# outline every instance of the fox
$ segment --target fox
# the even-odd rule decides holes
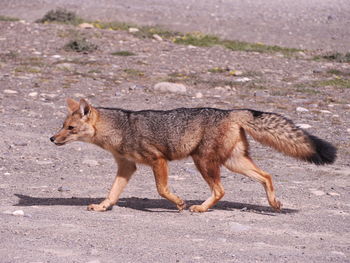
[[[219,202],[225,193],[220,176],[220,169],[222,165],[232,172],[241,174],[261,183],[264,187],[269,205],[276,211],[281,211],[283,205],[276,197],[271,175],[258,167],[250,157],[247,134],[259,143],[271,147],[288,156],[317,165],[331,164],[336,160],[337,148],[330,143],[311,134],[295,125],[291,120],[279,114],[248,109],[231,109],[227,110],[214,108],[179,108],[168,110],[148,110],[134,111],[118,108],[94,107],[84,99],[77,101],[68,97],[67,101],[68,113],[63,123],[63,127],[49,140],[58,146],[77,141],[87,142],[98,146],[112,154],[118,166],[117,173],[111,188],[106,198],[100,204],[89,204],[86,208],[90,211],[108,211],[118,202],[120,196],[137,168],[135,164],[143,164],[151,167],[154,175],[156,188],[160,196],[175,204],[178,210],[182,212],[186,207],[185,201],[170,191],[168,183],[168,162],[191,157],[196,167],[210,188],[211,194],[203,203],[189,207],[190,212],[205,212]]]

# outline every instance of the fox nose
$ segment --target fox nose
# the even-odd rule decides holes
[[[53,135],[50,139],[51,142],[54,142],[55,140],[54,136]]]

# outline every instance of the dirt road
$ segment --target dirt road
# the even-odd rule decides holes
[[[92,263],[123,262],[349,262],[350,252],[350,180],[349,153],[350,145],[350,64],[313,59],[313,53],[304,53],[288,57],[280,53],[234,52],[219,46],[206,48],[182,45],[150,38],[140,38],[128,32],[93,29],[84,30],[69,25],[41,24],[22,22],[0,22],[0,262],[88,262]],[[179,214],[174,206],[158,196],[151,169],[140,165],[117,206],[111,211],[100,213],[86,211],[86,206],[105,197],[114,177],[116,169],[112,156],[94,146],[81,143],[74,143],[61,147],[54,146],[49,139],[61,126],[66,113],[65,101],[67,97],[86,98],[95,105],[126,108],[132,110],[189,107],[250,108],[281,113],[312,133],[331,142],[339,148],[338,159],[334,165],[320,167],[292,160],[251,140],[252,157],[265,170],[273,175],[278,198],[284,205],[283,213],[276,213],[269,208],[263,188],[260,184],[222,169],[222,178],[226,193],[224,199],[206,214],[192,214],[187,210]],[[192,159],[170,163],[170,185],[173,192],[182,197],[188,205],[200,203],[209,196],[209,189],[196,170]],[[64,50],[63,46],[78,33],[99,47],[96,51],[85,54]],[[162,80],[183,83],[187,88],[186,93],[160,92],[153,89],[154,85]],[[34,7],[40,2],[31,1],[31,5],[22,6],[22,10],[28,7],[27,18],[35,19]],[[40,12],[47,8],[46,1],[42,1]],[[11,1],[18,6],[19,1]]]

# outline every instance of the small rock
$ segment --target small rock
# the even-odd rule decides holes
[[[30,97],[34,97],[38,96],[38,92],[31,92],[27,95]]]
[[[194,95],[196,96],[194,97],[199,99],[203,97],[203,94],[200,92],[198,92]]]
[[[83,23],[78,25],[80,26],[78,27],[85,29],[91,29],[95,27],[91,24],[89,23]]]
[[[309,189],[311,193],[317,196],[322,196],[326,194],[326,193],[320,190],[314,189]]]
[[[296,126],[302,129],[308,129],[312,127],[311,125],[307,124],[296,124]]]
[[[70,189],[66,187],[62,186],[60,186],[57,190],[60,192],[65,192],[70,191]]]
[[[238,78],[233,81],[237,82],[246,82],[251,81],[251,79],[246,77],[242,77],[244,78]]]
[[[17,210],[13,212],[12,211],[12,215],[17,216],[24,216],[24,211],[22,210]]]
[[[335,192],[328,192],[327,195],[334,196],[340,196],[340,194]]]
[[[6,89],[4,91],[5,94],[17,94],[18,92],[14,90]]]
[[[252,228],[249,226],[244,225],[234,222],[232,222],[228,225],[230,225],[230,229],[235,232],[241,232],[246,231]]]
[[[58,55],[53,55],[52,58],[62,58],[62,56]]]
[[[244,207],[240,210],[243,211],[247,211],[247,207]]]
[[[321,114],[322,113],[330,114],[331,112],[327,110],[320,110]]]
[[[87,159],[85,161],[84,159],[82,163],[87,165],[91,167],[92,166],[98,166],[99,164],[99,162],[95,160],[91,160]]]
[[[309,110],[305,108],[301,107],[297,107],[296,110],[298,112],[308,112]]]
[[[161,37],[157,34],[153,34],[153,38],[158,41],[163,41],[162,37]]]
[[[70,63],[62,63],[55,66],[58,68],[64,70],[70,70],[74,69],[74,64]]]
[[[229,73],[230,75],[235,76],[239,76],[243,75],[243,72],[238,70],[231,70]]]
[[[348,127],[347,132],[350,133],[350,128],[349,129]]]
[[[197,47],[192,45],[188,45],[187,48],[190,49],[196,49]]]
[[[131,28],[133,27],[129,28],[129,30],[127,30],[131,33],[135,33],[140,31],[139,30],[138,28]]]
[[[185,85],[177,83],[163,82],[159,82],[161,83],[157,83],[154,87],[154,90],[162,92],[179,93],[186,93],[187,89]]]

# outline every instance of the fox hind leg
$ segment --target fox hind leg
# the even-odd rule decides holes
[[[241,154],[239,150],[234,151],[232,155],[224,164],[224,166],[233,172],[242,174],[262,183],[265,189],[268,201],[270,205],[274,210],[279,211],[281,210],[282,206],[281,202],[276,199],[271,175],[267,173],[262,170],[252,161],[248,155],[242,152]]]
[[[192,156],[193,159],[197,168],[200,172],[205,181],[207,182],[211,190],[211,196],[200,205],[194,205],[189,208],[190,212],[205,212],[211,207],[215,205],[224,195],[224,189],[221,183],[220,176],[220,165],[215,163],[208,162],[205,158],[201,158],[200,156]]]

